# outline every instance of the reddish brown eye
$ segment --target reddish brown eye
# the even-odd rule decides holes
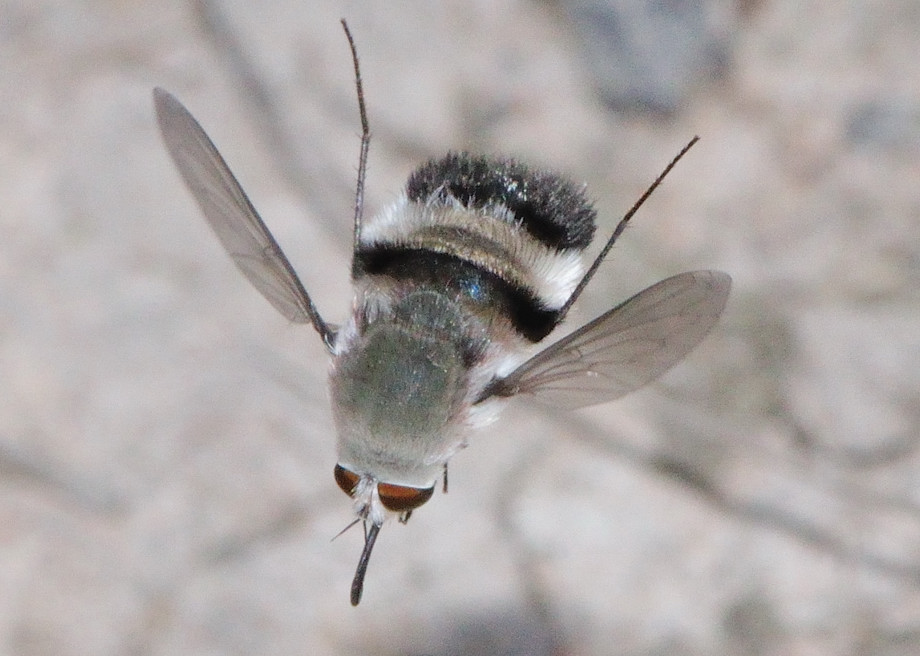
[[[433,493],[434,487],[426,488],[417,488],[393,484],[383,483],[378,483],[378,494],[381,502],[388,510],[399,512],[409,511],[418,507],[430,499]]]
[[[344,492],[350,496],[353,496],[360,479],[358,475],[337,464],[334,470],[334,477],[338,485]]]

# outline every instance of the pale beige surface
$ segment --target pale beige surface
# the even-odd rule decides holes
[[[674,119],[612,116],[595,100],[567,28],[549,5],[521,2],[215,2],[209,12],[185,2],[20,2],[0,3],[0,523],[0,654],[38,655],[546,653],[553,645],[563,654],[915,654],[920,642],[920,297],[920,77],[917,66],[920,13],[913,2],[760,2],[743,17],[720,11],[733,43],[727,78],[699,88]],[[406,525],[383,529],[360,608],[348,606],[348,588],[360,547],[358,531],[329,542],[350,519],[349,502],[333,483],[334,438],[324,390],[325,354],[312,330],[287,325],[231,266],[174,172],[156,134],[149,91],[157,84],[177,93],[208,129],[284,247],[328,320],[339,321],[347,309],[350,208],[359,127],[340,16],[349,17],[361,52],[373,132],[367,204],[370,211],[391,200],[416,162],[454,147],[510,153],[586,181],[608,229],[690,135],[704,138],[639,215],[578,307],[578,322],[666,275],[694,268],[724,268],[736,281],[726,315],[710,340],[661,382],[614,405],[563,417],[517,406],[452,462],[450,494],[437,496]],[[876,106],[895,109],[889,131],[860,131]]]

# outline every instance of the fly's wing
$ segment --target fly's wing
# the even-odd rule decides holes
[[[186,184],[218,238],[237,266],[264,297],[290,321],[301,323],[311,322],[330,349],[334,339],[334,331],[324,322],[291,265],[212,142],[196,120],[176,98],[158,87],[153,93],[158,122],[166,147]]]
[[[491,384],[481,398],[519,394],[532,394],[537,401],[553,407],[575,409],[616,399],[654,380],[686,356],[708,333],[724,309],[731,283],[729,275],[716,271],[698,271],[679,274],[653,285],[534,356],[506,377]]]

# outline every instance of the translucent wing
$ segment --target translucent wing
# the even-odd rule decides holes
[[[508,376],[493,383],[481,398],[496,395],[532,394],[539,402],[555,407],[574,409],[612,400],[639,388],[657,378],[687,355],[708,333],[724,309],[731,283],[729,275],[716,271],[699,271],[680,274],[653,285],[531,358]]]
[[[262,295],[282,314],[291,321],[301,323],[311,322],[329,348],[334,340],[334,332],[322,319],[291,265],[212,142],[196,120],[176,98],[158,87],[153,92],[158,122],[166,147],[185,182],[218,238],[237,266]]]

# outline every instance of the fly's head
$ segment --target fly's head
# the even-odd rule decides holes
[[[434,490],[434,484],[426,488],[421,488],[379,481],[371,474],[366,472],[359,474],[340,464],[336,464],[334,472],[334,476],[339,488],[353,499],[355,512],[359,520],[375,525],[382,525],[390,515],[397,515],[401,522],[405,523],[414,509],[419,507],[432,497]]]

